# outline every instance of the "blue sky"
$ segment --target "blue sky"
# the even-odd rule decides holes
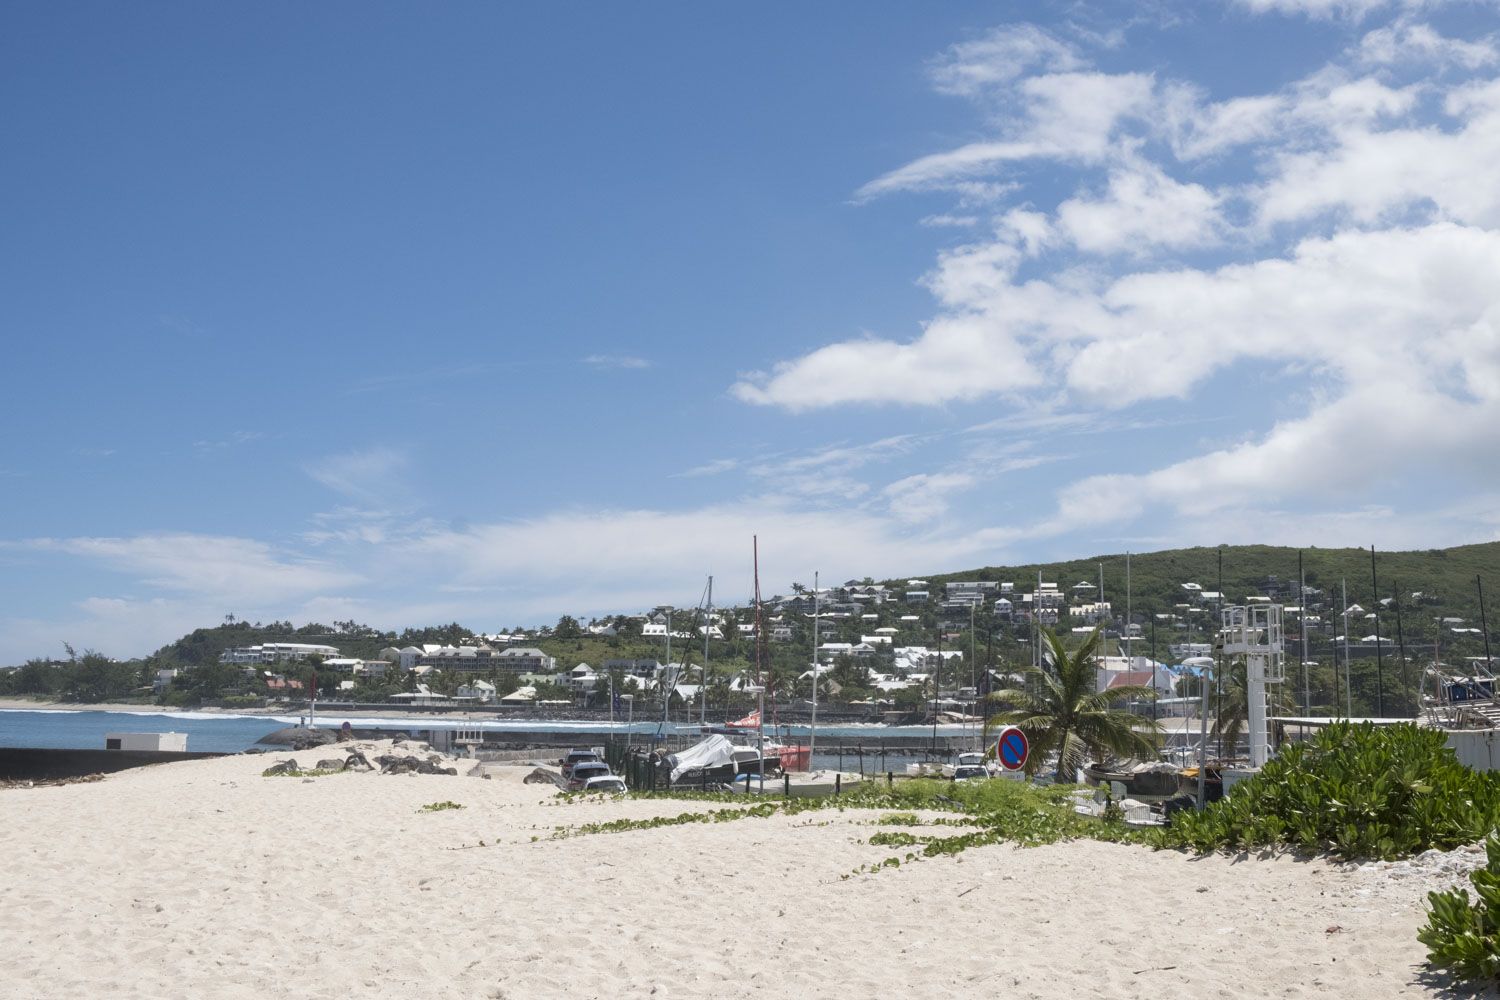
[[[231,612],[252,619],[356,619],[387,627],[455,620],[483,629],[697,600],[706,573],[728,599],[749,594],[751,535],[761,536],[763,585],[952,570],[988,564],[1222,542],[1429,547],[1500,538],[1500,10],[1491,2],[1232,0],[1224,3],[838,4],[792,7],[291,4],[11,5],[0,15],[1,322],[8,378],[0,404],[0,663],[77,646],[136,655]]]

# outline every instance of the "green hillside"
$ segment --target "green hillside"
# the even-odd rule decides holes
[[[1404,626],[1424,636],[1433,635],[1433,617],[1462,617],[1477,626],[1479,618],[1478,576],[1495,591],[1485,594],[1492,627],[1500,594],[1500,541],[1445,549],[1375,553],[1379,592],[1373,590],[1369,549],[1300,549],[1305,583],[1323,592],[1309,601],[1309,607],[1341,611],[1340,584],[1346,581],[1348,600],[1370,610],[1376,598],[1400,597]],[[1143,613],[1166,612],[1189,599],[1181,584],[1195,581],[1208,591],[1222,591],[1227,603],[1241,603],[1250,595],[1280,596],[1295,604],[1299,549],[1254,545],[1213,548],[1201,547],[1132,554],[1129,558],[1129,599],[1138,621]],[[1014,581],[1019,591],[1034,590],[1038,576],[1067,592],[1080,581],[1099,585],[1102,567],[1105,598],[1122,614],[1127,597],[1126,555],[1119,553],[1053,563],[992,566],[924,577],[932,585],[955,580]],[[1272,578],[1286,588],[1280,595],[1270,594]],[[1425,595],[1420,602],[1411,600],[1415,591]]]

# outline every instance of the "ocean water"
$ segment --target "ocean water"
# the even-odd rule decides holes
[[[50,711],[0,710],[0,747],[103,749],[106,732],[186,732],[189,751],[236,752],[248,749],[271,732],[302,721],[298,715],[259,716],[179,711],[128,713],[80,710]],[[508,731],[547,732],[582,736],[632,733],[646,737],[658,731],[658,721],[610,724],[596,721],[463,719],[450,716],[408,715],[397,719],[359,716],[319,715],[314,720],[319,727],[337,728],[346,720],[353,728],[398,731],[465,728],[500,734]],[[817,738],[847,743],[882,737],[931,737],[933,727],[868,725],[819,726]],[[938,736],[953,737],[974,735],[974,728],[953,725],[937,727]],[[805,739],[809,731],[805,725],[778,728],[777,736]],[[819,753],[815,766],[835,766],[837,757]],[[667,732],[695,733],[696,726],[668,724]],[[856,758],[845,756],[845,769],[854,768]]]

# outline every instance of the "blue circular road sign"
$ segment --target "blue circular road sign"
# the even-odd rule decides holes
[[[996,758],[1006,770],[1015,771],[1024,767],[1029,753],[1029,742],[1023,732],[1018,727],[1008,727],[1000,733],[995,746]]]

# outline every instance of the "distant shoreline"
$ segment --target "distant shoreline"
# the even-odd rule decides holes
[[[37,701],[19,698],[0,698],[0,710],[75,712],[90,711],[147,714],[156,714],[185,711],[189,709],[158,705],[107,703],[79,703],[55,701]],[[215,713],[230,715],[280,715],[295,714],[295,711],[266,709],[261,707],[229,709],[213,707],[190,708],[192,712]]]

